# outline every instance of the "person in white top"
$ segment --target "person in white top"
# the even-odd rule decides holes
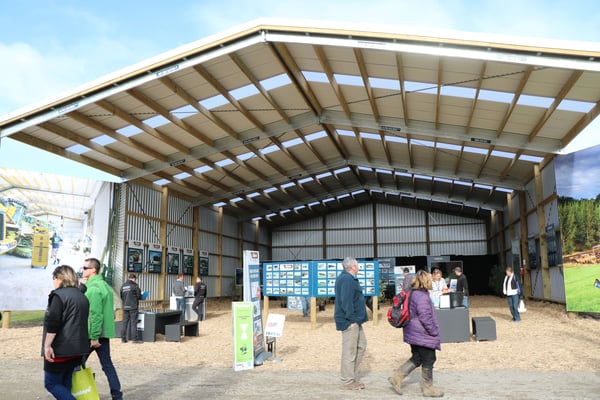
[[[432,290],[429,291],[430,298],[436,308],[439,308],[439,297],[446,289],[447,291],[447,286],[446,282],[442,277],[442,271],[438,268],[434,268],[432,271]]]
[[[521,320],[520,315],[518,308],[521,291],[519,282],[516,276],[514,275],[512,267],[506,267],[506,274],[503,285],[503,292],[507,297],[509,307],[512,317],[512,322],[518,322]]]

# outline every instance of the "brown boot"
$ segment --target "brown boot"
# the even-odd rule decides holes
[[[438,389],[433,386],[433,376],[431,368],[427,368],[421,367],[422,377],[422,393],[424,397],[443,397],[444,393]]]
[[[401,382],[417,367],[409,360],[408,360],[396,370],[394,371],[394,375],[388,378],[388,380],[398,394],[402,394],[401,389]]]

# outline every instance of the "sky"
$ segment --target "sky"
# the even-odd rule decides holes
[[[149,0],[103,1],[55,0],[0,0],[0,117],[71,89],[175,48],[263,17],[361,23],[505,35],[530,38],[541,38],[600,43],[600,4],[595,0],[515,0],[498,1],[422,0],[418,1],[384,0],[369,2],[362,0],[305,0],[301,1],[243,0],[180,0],[169,2]],[[106,180],[115,180],[109,176],[72,162],[5,138],[0,143],[0,166],[87,177]],[[595,121],[567,148],[567,152],[580,149],[600,142],[600,121]]]

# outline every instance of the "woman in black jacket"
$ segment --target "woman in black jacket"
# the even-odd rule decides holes
[[[89,351],[88,324],[89,302],[85,296],[79,288],[79,281],[75,271],[69,266],[63,265],[56,268],[52,273],[54,289],[49,295],[48,304],[45,315],[42,342],[42,355],[44,359],[44,386],[57,400],[74,399],[71,393],[72,375],[75,367],[81,365],[82,359]]]

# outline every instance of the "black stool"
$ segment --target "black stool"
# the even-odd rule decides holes
[[[472,317],[472,332],[475,337],[476,341],[485,340],[496,340],[496,329],[495,320],[490,317]]]

